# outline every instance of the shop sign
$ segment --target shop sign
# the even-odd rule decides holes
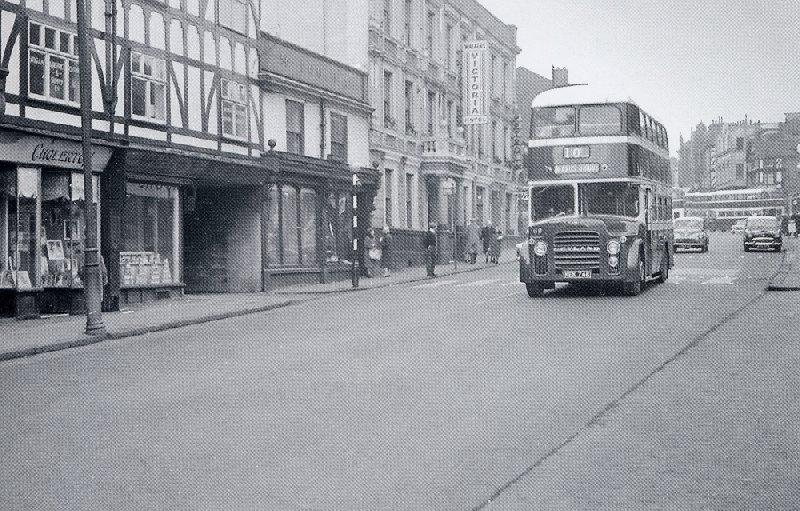
[[[486,87],[484,70],[487,50],[487,41],[473,41],[464,43],[464,68],[465,72],[464,81],[466,85],[465,96],[467,108],[465,110],[464,125],[477,124],[488,124],[488,118],[486,110]]]
[[[0,132],[0,160],[14,162],[27,165],[56,167],[80,170],[83,164],[81,143],[67,140],[6,132]],[[92,145],[92,167],[94,171],[102,171],[109,161],[111,154],[111,149],[103,146]]]

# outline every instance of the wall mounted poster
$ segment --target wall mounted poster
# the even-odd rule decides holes
[[[48,259],[52,261],[61,261],[65,258],[64,254],[64,250],[62,240],[47,240],[46,245],[47,247]]]

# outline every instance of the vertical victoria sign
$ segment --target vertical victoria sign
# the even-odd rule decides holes
[[[464,125],[485,124],[489,121],[486,109],[486,97],[485,66],[487,50],[487,41],[475,41],[464,42],[464,66],[465,100]]]

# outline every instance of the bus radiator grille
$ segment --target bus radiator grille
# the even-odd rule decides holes
[[[589,231],[570,231],[556,234],[554,238],[554,265],[557,270],[599,270],[601,253],[600,246],[600,237],[597,232]]]

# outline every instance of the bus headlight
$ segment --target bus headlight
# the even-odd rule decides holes
[[[535,242],[533,250],[535,255],[541,257],[547,253],[548,247],[547,243],[542,240],[539,240]]]
[[[620,249],[620,245],[619,241],[613,239],[607,242],[607,253],[611,255],[615,255],[619,253]]]
[[[627,237],[625,236],[621,236],[619,242],[620,240],[620,244],[623,244],[627,242]]]
[[[617,256],[611,255],[613,256],[609,256],[608,261],[609,266],[615,268],[618,266],[619,261]]]

